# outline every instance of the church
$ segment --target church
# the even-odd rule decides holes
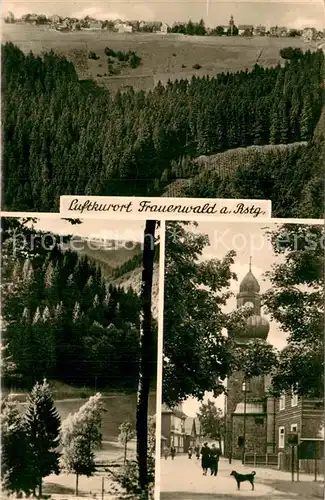
[[[275,400],[267,395],[267,377],[263,376],[255,377],[246,381],[242,372],[235,372],[229,377],[227,385],[226,410],[226,422],[227,434],[225,454],[230,458],[243,459],[244,454],[251,454],[264,455],[268,453],[275,453],[276,449],[275,424]],[[252,315],[246,319],[247,328],[243,331],[228,331],[228,336],[235,341],[238,347],[245,349],[245,344],[254,339],[267,340],[270,326],[266,318],[261,315],[261,306],[260,285],[252,273],[250,264],[248,272],[240,284],[239,291],[237,295],[237,309],[247,305],[252,307]]]
[[[273,397],[269,392],[270,382],[270,376],[254,377],[247,381],[241,371],[232,374],[227,380],[227,395],[225,401],[225,456],[230,459],[239,459],[246,463],[271,465],[290,471],[291,455],[290,437],[296,434],[298,442],[324,441],[324,427],[323,423],[324,399],[310,399],[292,394],[284,394],[278,398]],[[270,326],[267,320],[261,313],[261,303],[260,286],[252,272],[250,263],[248,272],[240,284],[237,296],[237,309],[245,305],[252,307],[252,315],[247,318],[245,331],[240,330],[228,331],[228,335],[240,348],[244,349],[248,342],[255,339],[259,339],[266,342],[268,337]],[[319,471],[323,470],[324,462],[321,458],[322,453],[314,452],[309,458],[306,454],[306,460],[300,460],[300,469],[310,473],[315,465],[312,459],[316,458],[316,465]]]

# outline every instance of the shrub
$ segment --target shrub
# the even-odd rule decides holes
[[[88,58],[91,59],[96,60],[100,59],[100,55],[99,57],[94,51],[93,53],[92,51],[88,53]]]
[[[131,52],[129,60],[129,64],[131,68],[135,69],[137,67],[141,64],[141,57],[140,57],[134,53],[136,52]]]
[[[193,69],[200,69],[202,66],[200,64],[196,63],[193,65]]]
[[[114,58],[116,57],[116,55],[115,51],[114,51],[108,47],[106,47],[104,51],[106,56],[110,56]]]

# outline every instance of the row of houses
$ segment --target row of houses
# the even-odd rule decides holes
[[[106,21],[98,20],[88,17],[81,19],[73,18],[69,17],[63,18],[57,15],[47,17],[43,15],[31,14],[26,14],[21,19],[14,22],[21,22],[33,24],[49,25],[52,28],[61,31],[90,30],[104,30],[121,33],[144,32],[168,34],[169,27],[167,23],[160,21],[140,21],[136,20],[130,21],[126,21],[119,19]],[[243,36],[262,36],[281,37],[300,36],[305,42],[321,40],[325,37],[324,30],[320,31],[312,27],[301,30],[293,29],[282,26],[273,26],[269,28],[263,25],[238,25],[238,35]],[[207,35],[214,34],[216,29],[205,27]],[[221,26],[226,34],[231,26],[231,22],[227,25]],[[187,25],[187,22],[174,22],[171,28],[177,25]],[[231,20],[234,25],[232,16]]]
[[[145,32],[167,33],[168,27],[167,23],[161,22],[131,21],[124,21],[119,19],[112,21],[104,21],[98,20],[88,17],[80,20],[75,18],[66,17],[64,19],[57,15],[54,15],[48,18],[48,22],[42,24],[48,24],[52,28],[60,31],[95,30],[102,30],[120,33]],[[38,16],[34,15],[30,15],[27,22],[34,24],[38,24]]]
[[[202,441],[201,429],[200,422],[198,418],[189,417],[183,412],[181,404],[173,409],[168,408],[166,405],[162,405],[161,418],[161,449],[162,453],[165,448],[175,447],[177,453],[187,453],[190,446],[193,448],[197,445],[201,445]]]

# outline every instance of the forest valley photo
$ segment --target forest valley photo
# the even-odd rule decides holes
[[[41,56],[27,55],[11,43],[2,44],[3,94],[3,133],[4,143],[3,166],[4,190],[3,205],[6,210],[56,211],[62,194],[160,196],[166,193],[173,196],[272,199],[273,216],[322,218],[324,145],[324,117],[322,111],[324,100],[324,54],[322,50],[313,52],[287,48],[281,50],[283,64],[267,68],[256,65],[252,70],[170,82],[166,86],[159,84],[147,93],[130,89],[111,93],[90,80],[79,80],[74,65],[52,51]]]
[[[147,489],[152,484],[154,467],[154,423],[152,419],[155,409],[149,392],[155,392],[157,365],[157,330],[156,319],[151,317],[151,289],[149,294],[150,300],[145,304],[147,323],[149,303],[149,327],[141,319],[144,293],[139,294],[130,286],[126,289],[113,283],[141,268],[143,255],[138,251],[132,256],[125,252],[124,263],[117,259],[118,265],[109,275],[109,268],[96,259],[96,251],[89,257],[69,249],[70,236],[61,237],[35,230],[28,219],[2,219],[2,331],[2,377],[4,394],[9,396],[3,400],[4,458],[2,472],[6,487],[11,491],[35,492],[36,485],[42,497],[42,478],[59,471],[59,457],[70,449],[70,438],[64,437],[64,424],[60,432],[60,417],[53,408],[54,429],[43,430],[49,439],[48,446],[52,465],[45,465],[47,459],[34,454],[32,461],[38,471],[22,473],[16,477],[20,462],[15,461],[15,440],[19,440],[26,427],[26,419],[45,420],[50,407],[58,404],[64,416],[68,413],[64,408],[64,395],[56,394],[57,403],[53,401],[56,387],[71,388],[71,397],[83,398],[101,391],[90,403],[100,396],[102,405],[107,414],[104,420],[96,420],[97,434],[89,445],[88,466],[80,465],[80,470],[70,465],[62,469],[79,474],[94,475],[95,459],[102,443],[101,426],[105,439],[114,439],[117,426],[122,434],[128,429],[128,438],[121,437],[124,444],[137,435],[137,453],[145,457],[145,479],[139,477],[138,461],[126,460],[126,447],[123,467],[111,476],[129,493],[137,493]],[[31,391],[25,403],[20,404],[10,399],[10,392]],[[146,261],[153,267],[160,252],[155,250],[156,244],[150,251],[152,258]],[[25,244],[17,247],[16,234],[23,235]],[[120,400],[120,409],[111,410],[115,400]],[[106,250],[111,266],[113,261],[112,252]],[[27,435],[27,452],[32,445]],[[22,417],[21,407],[27,406]],[[145,487],[138,483],[142,480],[146,482]],[[49,245],[45,244],[46,237],[50,238]],[[36,450],[43,445],[35,443]],[[26,457],[17,457],[23,462]],[[30,476],[31,485],[26,484]],[[82,413],[83,406],[77,411]],[[111,423],[105,419],[114,419]]]

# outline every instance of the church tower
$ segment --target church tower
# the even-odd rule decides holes
[[[246,381],[243,372],[238,371],[232,374],[227,381],[226,416],[226,456],[241,459],[244,453],[250,453],[265,454],[267,450],[267,430],[266,397],[264,376],[255,377]],[[250,261],[249,271],[241,282],[237,296],[237,308],[250,305],[252,313],[246,320],[246,327],[244,331],[240,329],[228,331],[228,335],[240,348],[244,349],[248,342],[255,339],[266,341],[269,331],[269,323],[261,314],[260,286],[252,272]]]
[[[234,19],[232,14],[229,22],[229,25],[230,35],[233,36],[234,26]]]

